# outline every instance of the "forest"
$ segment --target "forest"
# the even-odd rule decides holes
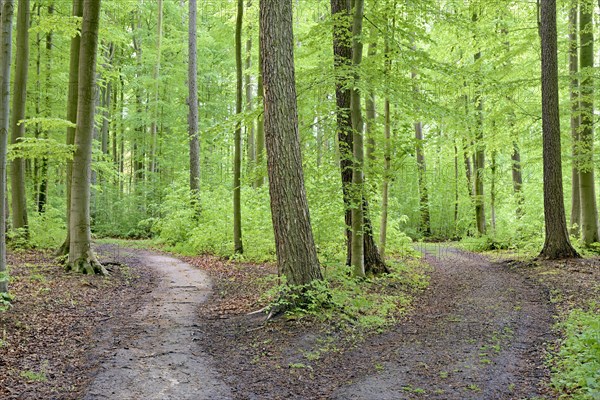
[[[555,398],[596,399],[600,397],[600,240],[595,173],[599,86],[600,1],[590,0],[126,0],[0,0],[0,203],[0,355],[10,367],[0,390],[1,398],[58,398],[100,398],[116,382],[123,382],[119,398],[202,398],[194,386],[164,394],[165,386],[130,389],[121,375],[104,375],[70,343],[49,362],[35,346],[12,350],[17,342],[34,343],[45,325],[58,329],[40,342],[55,343],[64,315],[103,315],[112,335],[92,318],[66,336],[96,338],[89,351],[102,354],[105,334],[133,341],[126,315],[144,315],[146,304],[178,304],[188,288],[195,307],[173,306],[181,321],[157,311],[158,326],[168,319],[175,343],[188,346],[188,334],[201,336],[203,356],[180,369],[213,382],[207,398]],[[410,365],[431,365],[431,371],[410,374],[388,359],[368,360],[357,348],[378,352],[376,335],[387,335],[380,347],[414,355]],[[406,338],[414,327],[424,343],[446,337],[422,361],[418,343]],[[453,360],[464,344],[474,355],[463,365],[444,364],[442,353]],[[71,356],[87,372],[76,380],[63,370]],[[155,361],[151,335],[136,348]],[[195,353],[192,348],[167,347],[162,354]],[[465,322],[471,318],[481,327],[474,340]],[[511,362],[518,366],[504,382],[499,376]],[[167,284],[165,294],[133,301]],[[445,322],[418,322],[429,314],[442,315]],[[147,372],[181,382],[161,369]],[[288,372],[283,378],[271,376],[283,364]],[[346,374],[338,366],[344,361],[355,367]],[[150,379],[131,365],[141,383]],[[250,363],[235,351],[248,348]]]

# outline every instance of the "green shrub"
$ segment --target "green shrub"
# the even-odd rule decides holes
[[[559,351],[554,357],[552,384],[557,390],[578,400],[600,400],[600,306],[594,303],[589,311],[578,309],[572,311],[568,318],[560,327],[564,329],[565,337]]]

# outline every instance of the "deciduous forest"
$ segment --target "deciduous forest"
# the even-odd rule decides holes
[[[0,319],[0,397],[10,399],[238,398],[359,399],[416,398],[463,399],[561,398],[596,399],[600,397],[600,248],[596,180],[600,47],[600,3],[593,0],[403,0],[0,0]]]

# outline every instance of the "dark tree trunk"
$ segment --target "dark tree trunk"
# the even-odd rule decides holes
[[[575,236],[579,236],[581,225],[581,211],[579,163],[578,149],[579,143],[579,127],[580,123],[579,114],[579,80],[577,75],[579,71],[578,26],[578,0],[572,0],[569,15],[569,59],[570,87],[571,113],[570,123],[572,142],[572,179],[570,233]]]
[[[543,159],[545,234],[545,242],[539,258],[555,259],[579,257],[569,240],[565,215],[562,176],[559,106],[557,47],[556,5],[556,0],[543,0],[541,4],[541,22],[540,26],[541,46],[542,117],[543,139]]]
[[[322,278],[312,232],[304,183],[298,124],[294,68],[292,21],[292,0],[260,0],[260,43],[262,59],[262,74],[264,81],[264,98],[265,108],[264,121],[272,215],[276,246],[279,272],[287,277],[288,283],[292,285],[305,285]]]
[[[243,254],[242,232],[241,223],[241,155],[242,149],[241,140],[241,122],[237,121],[234,136],[233,194],[233,227],[234,253]],[[235,39],[236,73],[236,114],[240,115],[243,111],[242,107],[243,89],[243,75],[241,35],[242,31],[243,11],[244,7],[243,0],[238,0],[237,7],[237,11]]]

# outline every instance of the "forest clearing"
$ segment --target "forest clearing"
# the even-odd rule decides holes
[[[600,0],[483,1],[479,0],[0,0],[0,215],[0,398],[14,399],[600,399],[600,243],[596,183],[598,107]]]

